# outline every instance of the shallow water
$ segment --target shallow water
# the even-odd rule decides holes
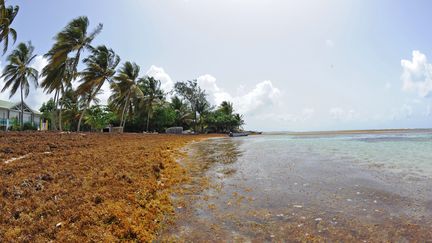
[[[398,241],[425,241],[432,238],[432,134],[426,132],[416,133],[402,133],[339,135],[268,135],[233,138],[214,139],[191,145],[189,162],[197,164],[199,169],[194,172],[197,179],[206,176],[209,180],[209,185],[198,190],[199,183],[192,183],[197,190],[180,198],[182,205],[177,207],[177,220],[162,233],[161,239],[192,241],[274,241],[278,242],[310,240]]]

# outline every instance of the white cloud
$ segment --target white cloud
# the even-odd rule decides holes
[[[174,85],[174,83],[170,76],[168,75],[162,67],[158,67],[154,65],[152,65],[146,73],[146,76],[152,77],[156,79],[161,81],[161,87],[165,92],[169,92],[173,89]]]
[[[280,90],[273,85],[271,81],[267,80],[256,84],[254,88],[248,92],[241,95],[235,96],[225,91],[217,85],[216,78],[211,75],[207,74],[201,76],[197,79],[198,83],[202,88],[206,90],[210,102],[214,105],[219,105],[223,101],[227,100],[233,102],[235,109],[240,113],[247,115],[254,115],[259,113],[265,109],[267,111],[274,105],[278,103],[280,96]]]
[[[342,108],[338,107],[334,107],[329,110],[329,113],[332,119],[340,121],[350,121],[358,118],[358,115],[356,111],[352,109],[346,110],[345,110]]]
[[[247,114],[253,114],[263,110],[269,110],[273,105],[277,104],[280,100],[281,94],[280,90],[273,85],[271,81],[267,80],[255,85],[254,89],[242,96],[234,97],[233,101],[238,104],[239,112]]]
[[[197,79],[198,84],[201,88],[205,90],[208,95],[208,98],[211,104],[215,105],[219,105],[221,102],[226,101],[233,101],[232,97],[229,93],[224,91],[223,89],[219,88],[216,82],[216,78],[211,75],[207,74],[199,77]]]
[[[403,73],[401,77],[403,84],[403,90],[406,91],[417,92],[420,97],[426,97],[430,95],[432,91],[432,64],[428,63],[426,55],[416,50],[412,52],[412,60],[401,60],[401,65],[403,69]]]

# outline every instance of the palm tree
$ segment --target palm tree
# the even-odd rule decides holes
[[[56,111],[60,103],[60,109],[58,109],[58,116],[59,130],[62,131],[62,113],[63,103],[61,102],[67,89],[71,89],[72,87],[73,67],[75,60],[72,58],[67,58],[61,65],[54,69],[50,69],[47,65],[42,71],[42,76],[45,76],[45,79],[42,80],[41,85],[44,89],[45,92],[50,93],[55,92],[54,98]],[[53,122],[53,123],[55,127],[55,122]]]
[[[206,94],[203,90],[202,92],[199,92],[198,95],[195,105],[195,110],[197,114],[198,112],[199,118],[200,119],[196,121],[200,128],[201,133],[204,129],[205,121],[205,117],[209,112],[212,108],[210,104],[207,100],[206,98]]]
[[[5,4],[4,0],[0,0],[0,43],[4,42],[3,43],[3,55],[5,54],[8,48],[9,44],[9,37],[10,35],[14,43],[15,43],[17,38],[17,33],[15,29],[11,28],[11,26],[19,10],[19,6],[10,6],[6,7]]]
[[[4,68],[2,77],[6,81],[2,91],[3,92],[11,86],[10,95],[10,99],[17,91],[19,87],[21,96],[21,128],[23,127],[23,123],[24,105],[23,107],[24,97],[28,96],[30,89],[30,82],[32,82],[36,88],[38,85],[38,71],[34,68],[30,66],[32,61],[37,56],[33,54],[34,48],[30,42],[28,44],[20,43],[14,51],[7,57],[8,65]]]
[[[145,95],[143,101],[147,111],[147,118],[146,131],[149,132],[149,128],[150,118],[153,114],[153,106],[158,103],[163,99],[164,95],[163,91],[161,88],[161,81],[157,80],[152,77],[141,78],[140,81],[141,87]]]
[[[220,106],[219,109],[221,111],[225,114],[228,115],[232,115],[232,114],[234,111],[233,105],[232,103],[227,101],[223,101]]]
[[[79,94],[83,95],[86,99],[78,124],[77,131],[80,131],[80,126],[85,113],[90,104],[96,97],[105,81],[111,82],[112,77],[114,76],[116,72],[115,70],[119,63],[120,59],[112,49],[108,49],[106,46],[102,45],[95,48],[91,48],[91,55],[84,59],[84,63],[88,66],[79,74],[82,76],[81,83],[77,90]]]
[[[175,96],[171,98],[171,107],[175,112],[176,114],[175,125],[179,126],[183,126],[189,124],[192,120],[191,112],[188,108],[188,106],[177,96]]]
[[[76,130],[78,120],[80,116],[80,102],[79,98],[80,98],[76,91],[77,90],[72,89],[72,87],[67,87],[62,97],[61,102],[61,106],[64,110],[64,117],[65,125],[68,126],[70,130]]]
[[[64,88],[69,86],[73,80],[78,77],[78,73],[77,68],[83,51],[91,48],[91,43],[96,36],[100,33],[103,27],[100,23],[92,32],[88,33],[89,20],[85,16],[74,19],[68,23],[64,29],[55,36],[55,42],[53,46],[45,56],[48,60],[48,65],[43,69],[42,73],[44,77],[42,84],[46,92],[51,93],[55,90],[56,107],[58,107],[61,95],[63,97],[65,91]],[[60,130],[62,130],[61,119],[62,107],[60,107],[59,114],[59,124]],[[68,57],[71,53],[73,57]]]
[[[122,110],[121,115],[120,126],[124,128],[126,121],[126,112],[132,100],[138,98],[142,98],[144,95],[142,91],[139,87],[137,82],[139,77],[140,67],[136,63],[126,62],[119,71],[118,75],[113,79],[118,82],[111,83],[112,94],[109,99],[109,103],[118,110]]]
[[[68,57],[68,55],[72,53],[75,54],[73,65],[74,78],[76,78],[78,73],[77,68],[80,58],[80,56],[85,49],[91,49],[91,43],[98,34],[102,31],[103,25],[99,24],[91,33],[88,33],[89,20],[86,16],[81,16],[69,22],[66,26],[61,32],[56,35],[55,39],[55,43],[51,49],[45,56],[49,58],[49,63],[47,66],[48,69],[54,69],[58,67],[64,63]]]

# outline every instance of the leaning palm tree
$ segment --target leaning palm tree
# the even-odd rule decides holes
[[[157,80],[152,77],[148,77],[140,79],[140,88],[143,90],[144,96],[143,102],[146,108],[147,112],[147,116],[146,131],[149,132],[150,117],[153,115],[153,109],[154,105],[158,104],[163,99],[164,95],[163,91],[161,88],[161,81]]]
[[[140,67],[136,63],[126,62],[119,71],[118,75],[114,77],[115,82],[111,83],[112,94],[109,99],[109,103],[118,110],[121,110],[121,115],[120,126],[124,128],[126,121],[126,113],[130,104],[132,100],[143,97],[144,95],[142,91],[139,87],[137,82],[139,78]]]
[[[91,55],[84,59],[84,63],[87,67],[79,75],[83,78],[79,81],[82,83],[78,86],[77,90],[79,94],[86,96],[86,101],[83,108],[78,124],[77,131],[80,131],[80,127],[81,123],[86,111],[91,103],[96,97],[105,81],[111,82],[112,77],[114,76],[116,72],[115,70],[119,63],[120,59],[112,49],[108,49],[106,46],[102,45],[95,48],[91,48]]]
[[[46,93],[50,93],[55,92],[54,98],[56,110],[60,104],[60,109],[58,109],[58,120],[59,130],[62,131],[62,113],[63,103],[61,102],[67,89],[73,88],[72,87],[73,69],[73,65],[75,61],[74,58],[69,58],[55,69],[50,69],[46,67],[42,70],[42,76],[45,76],[41,83],[41,85]],[[55,125],[55,122],[52,123]]]
[[[54,69],[58,67],[64,63],[68,57],[69,54],[73,54],[74,56],[73,68],[74,78],[78,75],[77,68],[80,60],[80,56],[84,50],[91,48],[91,43],[98,34],[102,31],[103,25],[99,24],[92,32],[88,33],[89,21],[87,17],[83,16],[72,20],[61,32],[56,35],[54,44],[50,51],[45,55],[49,60],[47,68]]]
[[[100,23],[92,32],[88,33],[89,21],[87,17],[78,17],[67,24],[65,28],[54,37],[55,43],[45,56],[48,60],[48,65],[44,68],[42,73],[44,77],[42,84],[46,92],[51,93],[54,91],[56,92],[56,108],[59,104],[60,96],[63,96],[65,91],[64,87],[70,86],[71,82],[78,77],[78,73],[77,68],[83,51],[91,48],[91,43],[94,39],[101,31],[103,26]],[[60,106],[59,116],[60,130],[62,130],[61,123],[61,117],[62,109]]]
[[[31,64],[36,55],[33,55],[34,48],[30,42],[28,44],[20,43],[14,51],[9,55],[7,59],[8,63],[4,69],[1,77],[4,78],[5,84],[2,90],[3,93],[6,90],[11,86],[10,95],[10,99],[20,88],[21,98],[21,113],[20,121],[21,129],[23,126],[23,120],[24,108],[23,104],[24,100],[28,95],[30,90],[30,81],[36,88],[38,85],[38,72],[35,68],[31,67]]]
[[[19,6],[7,6],[6,8],[4,0],[0,0],[0,43],[3,43],[3,55],[5,54],[9,46],[9,35],[12,39],[14,44],[17,38],[17,34],[16,30],[11,27],[12,24],[19,10]]]

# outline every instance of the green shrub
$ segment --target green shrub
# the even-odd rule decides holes
[[[10,128],[8,129],[11,131],[20,131],[21,129],[20,124],[17,118],[12,118],[11,120],[11,124],[12,124]]]
[[[35,126],[30,122],[27,122],[23,124],[23,129],[24,131],[29,130],[33,130],[33,131],[37,130],[37,127]]]

